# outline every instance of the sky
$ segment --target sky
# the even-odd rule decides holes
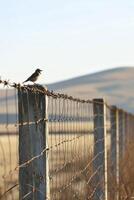
[[[42,83],[49,83],[99,71],[110,68],[124,66],[134,66],[134,0],[114,0],[110,1],[106,0],[44,0],[11,0],[0,0],[0,76],[4,79],[8,79],[12,82],[22,82],[37,68],[41,68],[43,72],[39,80]]]

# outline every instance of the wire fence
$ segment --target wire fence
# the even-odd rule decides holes
[[[84,200],[96,200],[119,199],[120,192],[118,188],[120,183],[120,160],[122,160],[126,150],[127,143],[133,135],[134,121],[134,116],[114,106],[110,106],[102,99],[84,100],[63,94],[55,93],[46,89],[39,85],[27,85],[23,86],[14,83],[12,84],[7,81],[0,80],[0,85],[5,87],[0,90],[0,199],[4,200],[31,199],[40,200],[44,199],[61,200],[77,199]],[[113,182],[115,187],[111,186],[111,181]]]

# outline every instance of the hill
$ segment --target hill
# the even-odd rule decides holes
[[[99,98],[103,98],[104,97],[109,104],[116,105],[130,112],[134,112],[134,68],[130,67],[119,67],[121,68],[116,68],[99,72],[93,74],[89,74],[82,76],[63,81],[58,82],[51,84],[48,85],[48,89],[67,94],[71,95],[85,99]]]

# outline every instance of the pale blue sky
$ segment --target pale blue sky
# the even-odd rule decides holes
[[[12,81],[22,81],[38,67],[44,70],[39,82],[43,82],[47,83],[65,79],[76,76],[93,72],[104,69],[121,66],[134,66],[134,1],[132,0],[80,0],[31,0],[0,0],[0,75],[4,78],[10,79]]]

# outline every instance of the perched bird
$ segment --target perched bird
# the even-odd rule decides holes
[[[38,78],[41,73],[42,70],[38,69],[36,69],[34,73],[27,79],[22,83],[24,83],[28,81],[30,81],[34,83]]]

